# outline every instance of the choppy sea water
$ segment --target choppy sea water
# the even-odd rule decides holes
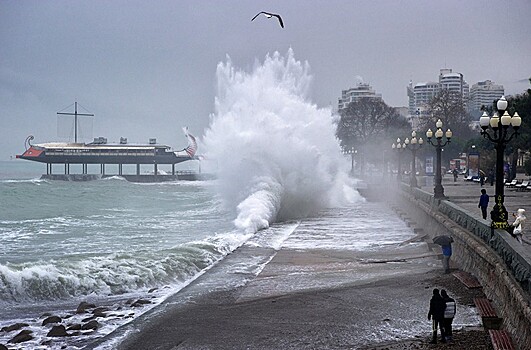
[[[42,181],[38,177],[27,178],[33,166],[21,167],[20,161],[2,162],[1,171],[4,175],[0,185],[0,327],[37,318],[45,312],[55,313],[73,309],[82,301],[89,301],[99,305],[118,303],[148,295],[154,301],[178,290],[248,239],[248,234],[234,230],[230,215],[224,210],[207,182],[180,182],[153,184],[136,184],[117,178],[88,182]],[[0,334],[0,342],[6,342],[13,334]],[[28,171],[15,174],[21,168]]]

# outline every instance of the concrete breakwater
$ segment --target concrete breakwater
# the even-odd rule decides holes
[[[531,349],[531,256],[528,249],[521,245],[505,231],[499,230],[492,230],[486,222],[469,213],[461,207],[447,200],[435,200],[432,194],[417,188],[412,189],[404,184],[400,184],[394,194],[394,205],[398,206],[417,222],[418,226],[424,228],[429,240],[438,235],[451,235],[454,239],[452,260],[460,269],[474,275],[482,285],[485,295],[492,301],[503,320],[502,328],[509,331],[521,349]],[[380,186],[378,189],[369,185],[368,192],[381,191],[385,189]],[[389,187],[385,196],[380,198],[389,198]]]

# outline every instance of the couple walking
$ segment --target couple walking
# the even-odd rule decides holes
[[[432,320],[432,328],[433,336],[430,342],[432,344],[437,344],[437,330],[439,327],[441,334],[441,342],[445,343],[448,341],[452,341],[452,324],[456,311],[456,305],[455,300],[449,297],[445,290],[441,290],[439,294],[439,289],[435,288],[433,291],[433,295],[430,301],[430,306],[428,316],[428,320]]]

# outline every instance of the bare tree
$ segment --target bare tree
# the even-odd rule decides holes
[[[470,117],[465,108],[463,97],[459,94],[443,88],[438,94],[433,97],[427,106],[427,114],[429,117],[420,121],[420,128],[423,129],[433,128],[437,120],[441,119],[445,127],[451,129],[458,138],[467,139],[473,136],[473,131],[469,128],[470,121]]]
[[[340,120],[338,125],[337,134],[343,146],[356,146],[366,144],[373,139],[377,137],[388,136],[391,128],[409,128],[409,124],[394,108],[387,105],[383,100],[374,98],[362,97],[348,104],[346,108],[340,111]]]
[[[340,118],[336,134],[344,148],[355,148],[361,150],[359,154],[362,172],[364,167],[365,159],[363,150],[370,145],[374,147],[375,143],[384,143],[389,140],[389,148],[393,134],[402,133],[406,130],[410,130],[410,126],[406,119],[399,114],[396,109],[387,105],[382,99],[366,97],[362,97],[348,104],[346,108],[340,111]]]

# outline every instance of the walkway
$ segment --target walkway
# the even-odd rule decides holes
[[[491,186],[488,183],[481,187],[478,182],[464,181],[463,177],[459,177],[455,183],[452,176],[446,175],[443,179],[443,184],[445,196],[452,202],[464,209],[479,220],[483,220],[478,206],[481,189],[486,189],[487,193],[490,197],[488,212],[489,216],[485,222],[490,222],[490,212],[494,204],[495,186]],[[505,197],[504,204],[509,214],[509,224],[513,221],[512,213],[514,213],[520,208],[526,209],[526,215],[529,219],[524,228],[524,246],[531,250],[531,191],[518,191],[514,188],[505,187]],[[431,186],[422,186],[423,191],[429,191]],[[517,177],[522,179],[522,176]]]

